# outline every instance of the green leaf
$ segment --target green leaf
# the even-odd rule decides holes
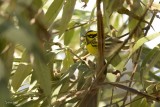
[[[157,52],[158,50],[158,48],[156,47],[151,50],[149,51],[151,52],[147,52],[146,55],[147,56],[143,56],[146,58],[143,58],[143,61],[141,65],[141,69],[143,69],[146,65],[152,58]]]
[[[117,54],[114,58],[115,59],[112,59],[111,63],[113,66],[117,66],[122,60],[120,56],[120,55]]]
[[[73,14],[76,1],[77,0],[67,0],[64,5],[63,10],[61,21],[60,34],[59,32],[60,35],[64,33],[64,32],[67,28],[68,27],[68,23],[69,23],[71,19]]]
[[[43,1],[41,0],[32,0],[32,5],[36,10],[37,8],[37,10],[43,6]]]
[[[5,48],[7,43],[6,39],[2,38],[0,38],[0,53],[2,53],[3,52]]]
[[[65,51],[66,58],[65,56],[65,59],[63,61],[62,67],[63,65],[63,67],[61,71],[63,73],[67,71],[71,66],[73,63],[74,65],[73,57],[71,53],[70,53],[68,49]]]
[[[5,76],[8,78],[12,69],[13,61],[13,56],[15,48],[15,45],[13,44],[6,44],[8,45],[6,50],[5,48],[5,50],[2,54],[1,52],[0,58],[3,60],[3,64],[4,63],[6,68],[4,68],[8,71],[6,73],[5,71]]]
[[[2,60],[1,59],[0,57],[0,79],[4,78],[5,76],[5,66]]]
[[[70,88],[70,85],[69,79],[71,78],[67,77],[65,80],[67,80],[63,82],[61,87],[59,91],[58,97],[56,98],[59,98],[63,96],[65,96],[69,89],[70,90],[69,86]]]
[[[106,8],[109,13],[111,13],[115,11],[116,11],[123,6],[123,2],[125,1],[119,0],[105,0],[104,4],[108,4],[107,5],[106,7],[108,8]]]
[[[136,53],[136,49],[137,51],[144,43],[152,40],[159,36],[160,36],[160,35],[159,31],[158,33],[155,33],[151,35],[144,37],[143,37],[137,41],[133,47],[131,52],[129,56],[130,57],[135,51]]]
[[[59,91],[58,98],[63,97],[65,97],[69,89],[70,91],[76,83],[77,82],[73,82],[73,85],[71,81],[70,83],[70,79],[74,77],[74,73],[78,67],[79,65],[79,63],[76,63],[74,64],[68,69],[67,74],[63,75],[65,76],[65,78],[61,80],[61,83],[62,85]],[[69,76],[68,74],[69,72]]]
[[[128,60],[128,54],[123,55],[121,58],[122,59],[116,62],[120,62],[115,66],[116,70],[123,71]],[[116,60],[115,59],[115,61],[116,61]]]
[[[142,63],[140,69],[140,74],[141,80],[144,76],[145,75],[143,74],[148,75],[148,71],[151,70],[146,68],[148,67],[146,67],[149,62],[153,59],[154,61],[153,57],[154,59],[154,57],[158,50],[156,46],[155,48],[149,51],[150,52],[146,51],[148,52],[144,54],[147,56],[142,55],[146,58],[143,58]]]
[[[50,98],[51,94],[51,73],[49,72],[51,72],[45,63],[44,59],[43,61],[42,59],[39,55],[35,55],[34,58],[33,66],[34,70],[34,72],[36,75],[37,80],[40,85],[40,86],[43,90],[45,95],[49,98]]]
[[[149,76],[157,81],[160,81],[160,77],[158,75],[157,76],[155,72],[151,71],[149,72]],[[158,70],[159,71],[160,73],[160,70]]]
[[[45,15],[45,17],[47,25],[51,25],[52,24],[59,13],[62,7],[64,0],[54,0],[48,9]]]
[[[131,106],[134,107],[151,107],[149,103],[147,102],[146,98],[141,98],[138,96],[134,98],[133,101],[135,100],[135,102],[131,103]],[[138,100],[136,102],[136,99],[140,99]]]
[[[65,72],[61,78],[63,78],[61,79],[65,78],[66,75],[71,74],[68,76],[72,76],[72,75],[78,67],[80,63],[81,62],[77,62],[73,64],[72,65],[66,72]]]
[[[145,73],[149,71],[150,69],[154,67],[156,63],[160,60],[160,50],[156,51],[156,53],[152,58],[150,62],[148,63],[147,68],[146,66],[143,72],[145,72]]]
[[[30,57],[27,51],[28,50],[24,50],[23,54],[22,55],[21,62],[29,62]]]
[[[12,80],[11,84],[14,90],[17,91],[20,87],[25,78],[31,73],[32,67],[29,65],[20,64],[14,74],[11,79]]]
[[[94,72],[93,69],[92,69],[84,63],[83,62],[78,66],[78,70],[79,70],[77,77],[78,76],[77,86],[76,84],[77,88],[77,90],[80,90],[85,89],[89,87],[90,87],[90,85],[92,82],[92,77],[94,76]]]
[[[66,31],[64,34],[64,45],[68,46],[70,43],[74,35],[75,29],[73,29]],[[73,27],[75,23],[73,21],[70,25],[70,27]]]
[[[12,26],[13,27],[11,27],[5,32],[4,33],[5,36],[4,37],[11,41],[12,41],[16,43],[18,43],[29,49],[31,49],[31,48],[35,42],[36,41],[32,38],[31,37],[29,33],[24,30],[26,29],[20,29],[22,28],[17,29]]]

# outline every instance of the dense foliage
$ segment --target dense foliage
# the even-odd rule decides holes
[[[77,107],[87,107],[91,105],[90,107],[102,106],[107,107],[122,107],[126,106],[131,107],[153,107],[160,106],[159,102],[160,98],[159,94],[160,88],[159,83],[160,77],[158,76],[160,68],[160,49],[159,44],[150,49],[145,43],[154,39],[160,36],[159,31],[154,30],[154,33],[147,33],[152,29],[154,29],[153,23],[155,18],[159,20],[158,14],[160,9],[160,5],[152,0],[101,0],[101,9],[103,17],[103,26],[105,34],[110,36],[122,38],[127,49],[121,48],[110,58],[106,59],[105,71],[107,72],[104,80],[95,85],[98,75],[96,70],[97,66],[97,59],[92,55],[88,53],[85,47],[84,35],[89,29],[96,30],[97,28],[97,21],[100,18],[95,15],[97,14],[96,1],[90,0],[10,0],[2,0],[0,3],[0,105],[3,107],[13,107],[17,106],[22,107]],[[93,98],[94,94],[98,96]],[[89,11],[84,9],[89,8]],[[98,91],[95,94],[94,90]]]

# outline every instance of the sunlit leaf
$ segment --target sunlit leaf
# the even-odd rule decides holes
[[[34,100],[36,101],[31,101],[24,103],[26,104],[21,105],[21,107],[39,107],[40,105],[40,101]]]
[[[74,34],[75,29],[74,31],[74,29],[71,29],[67,31],[64,33],[64,43],[66,46],[69,45],[69,44],[73,38]],[[73,22],[71,23],[70,24],[70,28],[72,28],[73,27],[75,23]]]
[[[0,3],[1,8],[0,11],[0,97],[0,105],[4,107],[14,106],[23,107],[67,107],[89,106],[93,107],[102,106],[106,107],[111,106],[142,106],[146,107],[155,106],[159,100],[159,96],[160,85],[159,87],[160,52],[159,45],[152,49],[150,49],[146,46],[141,48],[142,45],[149,41],[156,39],[160,34],[151,32],[150,27],[157,28],[152,21],[158,17],[159,5],[154,2],[145,0],[102,0],[100,7],[102,12],[103,22],[101,24],[104,29],[105,35],[108,35],[116,37],[122,36],[121,41],[129,36],[131,36],[128,50],[122,51],[115,53],[119,56],[114,57],[111,62],[107,59],[106,64],[102,70],[105,69],[109,72],[105,73],[96,70],[98,58],[87,54],[86,45],[84,36],[86,32],[91,29],[93,30],[97,29],[97,20],[99,20],[97,8],[98,2],[90,0],[8,0],[2,0]],[[142,51],[137,52],[140,48]]]
[[[131,52],[129,56],[130,57],[135,51],[136,53],[136,50],[140,48],[144,43],[152,40],[159,36],[160,36],[160,33],[155,33],[155,34],[144,37],[143,37],[137,41],[133,47]]]
[[[71,19],[73,14],[76,1],[77,0],[72,1],[74,0],[67,0],[64,5],[63,10],[61,21],[61,26],[59,35],[60,34],[61,35],[66,29],[68,25],[68,23],[69,23]]]
[[[62,63],[63,67],[61,71],[62,73],[68,70],[74,62],[73,61],[73,57],[71,53],[70,54],[69,50],[67,50],[65,51],[65,55],[66,55],[64,60],[63,61],[63,65]]]
[[[20,64],[12,77],[11,81],[12,79],[12,83],[11,84],[14,90],[17,91],[20,87],[25,78],[31,73],[32,67],[29,65]]]
[[[48,9],[45,16],[46,21],[47,25],[51,25],[59,13],[61,8],[62,8],[64,0],[54,0]]]

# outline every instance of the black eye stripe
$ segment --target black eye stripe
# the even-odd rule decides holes
[[[88,37],[93,38],[98,34],[91,34],[89,35],[88,36]]]

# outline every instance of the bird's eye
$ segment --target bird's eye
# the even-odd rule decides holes
[[[96,37],[97,34],[92,34],[88,35],[88,37],[92,38]]]

